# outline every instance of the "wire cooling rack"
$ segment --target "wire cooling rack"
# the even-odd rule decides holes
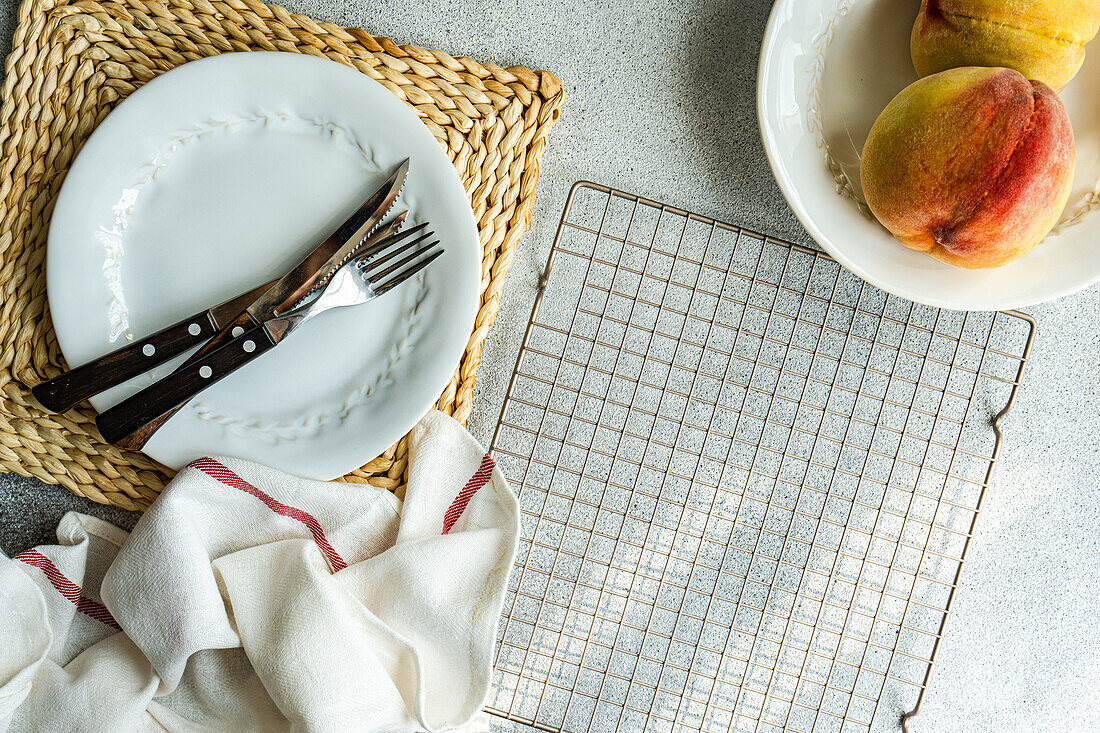
[[[518,492],[522,513],[521,543],[498,631],[497,659],[488,712],[542,731],[898,731],[919,709],[1000,443],[1000,421],[1014,401],[1034,333],[1034,321],[1022,313],[959,313],[925,307],[888,295],[845,271],[826,255],[599,185],[581,182],[570,193],[490,451]]]

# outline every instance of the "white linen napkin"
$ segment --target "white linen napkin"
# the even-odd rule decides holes
[[[362,485],[309,481],[236,459],[204,457],[180,472],[129,533],[88,516],[69,512],[58,525],[58,545],[42,546],[9,559],[0,553],[0,733],[31,731],[483,731],[489,728],[480,708],[488,691],[496,624],[517,545],[518,511],[515,496],[489,456],[456,421],[434,411],[414,429],[410,444],[409,482],[404,504],[389,492]]]

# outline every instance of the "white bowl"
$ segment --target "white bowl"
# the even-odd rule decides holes
[[[758,112],[764,145],[777,182],[795,213],[816,241],[844,266],[883,290],[929,305],[958,310],[995,310],[1023,307],[1064,296],[1100,281],[1100,98],[1094,92],[1100,85],[1100,48],[1093,48],[1079,74],[1062,93],[1076,134],[1077,170],[1071,197],[1056,230],[1027,255],[1004,267],[988,270],[966,270],[946,265],[899,243],[871,215],[863,201],[859,179],[859,155],[869,129],[888,101],[917,78],[910,59],[909,35],[919,7],[919,0],[776,0],[765,33],[758,74]]]

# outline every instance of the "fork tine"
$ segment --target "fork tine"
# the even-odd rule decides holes
[[[434,232],[429,231],[413,240],[397,246],[398,242],[393,243],[378,254],[372,259],[368,257],[360,258],[359,263],[360,272],[368,276],[378,272],[379,268],[400,255],[423,244],[423,242],[434,236]],[[378,276],[383,276],[393,271],[392,267],[382,272]]]
[[[435,233],[430,233],[418,240],[386,253],[385,258],[378,261],[364,271],[364,275],[368,275],[368,282],[375,283],[387,277],[397,271],[410,262],[420,256],[430,248],[438,244],[438,240],[422,245],[423,241],[432,237]],[[414,249],[411,253],[380,271],[377,270],[377,266],[385,264],[390,260],[410,250]]]
[[[444,249],[438,249],[427,257],[418,261],[383,284],[372,288],[375,295],[380,295],[407,280],[426,267],[437,258],[444,253]],[[428,250],[422,250],[415,254],[418,256]]]
[[[420,232],[428,226],[428,223],[423,223],[409,229],[393,234],[359,250],[355,251],[353,257],[359,261],[371,257],[384,250],[411,236]]]

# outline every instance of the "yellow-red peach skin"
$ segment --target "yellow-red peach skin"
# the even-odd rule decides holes
[[[1016,69],[1028,79],[1038,80],[1059,91],[1071,80],[1081,67],[1085,56],[1084,46],[1095,36],[1100,26],[1100,0],[923,0],[911,36],[911,56],[918,75],[924,76],[951,68],[966,66],[1006,67]]]
[[[872,127],[861,155],[861,181],[866,201],[877,219],[903,244],[949,264],[966,268],[998,267],[1025,255],[1052,229],[1065,206],[1071,188],[1075,162],[1074,138],[1067,112],[1057,95],[1044,83],[1026,80],[1018,71],[1005,68],[963,67],[925,77],[907,87],[890,102]]]

